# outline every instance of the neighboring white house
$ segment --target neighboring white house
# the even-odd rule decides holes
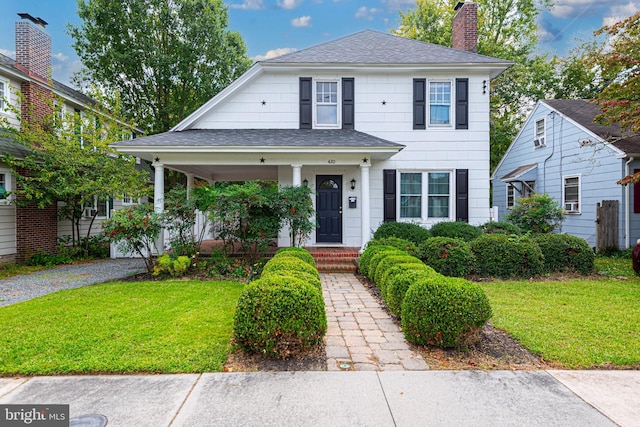
[[[40,18],[35,18],[28,14],[21,13],[19,21],[15,23],[16,59],[0,54],[0,118],[14,128],[20,128],[20,119],[10,106],[19,111],[23,120],[39,120],[51,113],[51,102],[63,101],[62,111],[72,114],[90,109],[95,105],[95,101],[80,92],[50,78],[51,66],[51,39],[45,30],[46,22]],[[58,221],[57,206],[53,205],[40,209],[36,206],[16,207],[2,189],[9,191],[16,189],[16,179],[5,164],[0,163],[0,264],[23,261],[32,254],[41,251],[48,253],[55,253],[58,238],[71,235],[71,221]],[[95,203],[86,209],[87,214],[81,225],[81,235],[85,235],[91,222],[91,214],[97,211],[97,222],[92,229],[93,234],[100,232],[99,222],[109,217],[111,211],[123,205],[121,200],[107,200],[100,202],[96,199]],[[13,141],[10,135],[0,133],[0,154],[9,153],[17,157],[26,156],[30,149]],[[21,101],[19,94],[23,96]]]
[[[639,185],[622,186],[615,183],[621,178],[640,169],[640,136],[624,136],[618,126],[599,126],[593,119],[602,112],[597,105],[585,100],[544,100],[538,102],[492,175],[493,185],[493,203],[498,209],[501,220],[518,199],[534,192],[547,193],[561,204],[567,214],[560,231],[583,238],[592,246],[596,246],[596,228],[597,224],[596,205],[611,200],[618,202],[618,244],[620,248],[633,246],[640,235],[640,193],[635,197]]]
[[[114,144],[118,150],[153,162],[155,169],[156,210],[162,210],[163,168],[169,168],[210,181],[263,179],[276,180],[282,185],[309,185],[315,193],[314,200],[319,227],[306,244],[362,247],[370,238],[371,233],[384,221],[408,221],[430,226],[438,221],[461,220],[480,225],[489,220],[489,81],[510,66],[510,62],[475,54],[475,42],[463,50],[425,43],[374,31],[364,31],[273,59],[258,62],[237,80],[168,132]],[[459,4],[456,19],[463,19],[459,35],[464,41],[477,36],[476,3]],[[284,232],[278,242],[282,247],[290,243]]]

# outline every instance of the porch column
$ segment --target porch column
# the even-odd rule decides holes
[[[154,212],[160,214],[164,213],[164,165],[157,159],[153,163],[155,171],[154,190]],[[164,229],[162,229],[155,242],[156,247],[159,256],[164,252]]]
[[[293,174],[292,185],[298,187],[302,185],[301,174],[301,170],[302,164],[292,164]]]
[[[361,191],[361,244],[361,252],[364,251],[365,246],[371,237],[370,234],[370,186],[369,175],[370,163],[362,163],[360,166],[361,175],[360,179]]]
[[[194,179],[195,175],[190,173],[186,173],[187,181],[187,198],[189,198],[189,196],[194,186]]]

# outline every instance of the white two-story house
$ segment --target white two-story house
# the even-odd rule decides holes
[[[196,177],[211,181],[264,179],[277,181],[281,185],[308,185],[313,189],[318,228],[306,245],[340,245],[362,248],[382,221],[409,221],[428,226],[440,221],[460,220],[479,225],[489,220],[489,82],[509,66],[510,62],[476,54],[477,8],[476,3],[461,3],[456,18],[463,24],[455,26],[454,48],[420,42],[374,31],[364,31],[276,58],[258,62],[237,80],[168,132],[114,144],[118,150],[154,162],[156,210],[162,210],[163,168],[170,168],[185,173],[191,181]],[[279,239],[279,246],[288,246],[289,240],[285,231]]]

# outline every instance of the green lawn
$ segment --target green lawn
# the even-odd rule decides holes
[[[229,281],[225,282],[174,281],[170,282],[145,282],[113,283],[63,291],[18,304],[0,308],[0,374],[8,375],[19,374],[121,373],[145,372],[164,373],[220,371],[226,359],[233,327],[233,313],[244,284]]]
[[[629,276],[625,281],[607,278],[597,279],[577,279],[564,282],[552,281],[541,282],[509,281],[480,283],[489,297],[494,313],[492,320],[494,326],[505,330],[527,348],[550,362],[558,362],[569,368],[583,368],[612,365],[619,366],[640,365],[640,280],[635,276],[628,260],[598,260],[597,269],[602,273],[608,270],[608,274],[615,276]]]

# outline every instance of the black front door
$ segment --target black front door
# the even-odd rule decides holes
[[[316,212],[318,225],[317,232],[316,241],[321,242],[342,243],[342,176],[326,175],[316,177],[316,187],[317,191],[316,202]]]

